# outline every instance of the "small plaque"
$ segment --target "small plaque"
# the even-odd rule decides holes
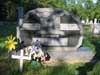
[[[76,30],[80,30],[77,24],[60,24],[60,30],[74,30],[72,31]]]

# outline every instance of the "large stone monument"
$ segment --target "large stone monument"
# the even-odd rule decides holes
[[[45,46],[56,47],[71,47],[76,48],[80,47],[80,46],[82,43],[83,36],[82,35],[82,26],[80,22],[81,21],[79,21],[70,13],[64,10],[59,9],[45,8],[37,8],[39,9],[32,10],[27,13],[26,14],[24,17],[24,21],[22,25],[17,27],[17,39],[18,37],[20,41],[24,41],[26,45],[31,44],[31,43],[36,41],[37,39],[42,42],[40,43]]]
[[[25,43],[25,45],[30,45],[36,41],[37,40],[39,40],[40,41],[42,46],[47,48],[45,49],[48,50],[49,53],[51,57],[52,61],[56,61],[56,59],[59,60],[69,60],[68,63],[71,59],[71,61],[77,58],[80,53],[81,57],[86,58],[86,55],[85,56],[83,51],[83,53],[78,51],[77,53],[78,48],[82,45],[83,35],[83,31],[82,26],[79,20],[73,15],[71,13],[61,9],[45,8],[36,8],[38,9],[31,10],[27,12],[24,16],[23,20],[23,24],[22,25],[18,25],[17,28],[17,37],[20,41],[24,41]],[[87,56],[87,57],[90,61],[91,52],[90,51],[90,56]],[[81,58],[78,59],[79,61]]]

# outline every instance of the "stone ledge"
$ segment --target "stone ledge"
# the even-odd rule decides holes
[[[91,60],[95,54],[91,51],[54,51],[56,50],[52,51],[54,50],[47,52],[49,53],[51,57],[50,61],[45,62],[47,66],[48,65],[52,65],[50,66],[58,65],[64,63],[74,64],[79,63],[83,63],[91,61]]]

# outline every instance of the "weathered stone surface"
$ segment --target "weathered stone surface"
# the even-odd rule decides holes
[[[72,31],[70,30],[75,31],[79,31],[80,30],[78,26],[76,25],[78,24],[67,24],[63,23],[65,24],[60,24],[60,30],[63,30]]]
[[[47,46],[51,46],[56,47],[54,46],[63,47],[61,46],[68,47],[73,47],[77,45],[78,45],[79,39],[81,37],[77,36],[73,36],[75,37],[70,37],[66,38],[58,37],[54,38],[56,37],[48,38],[40,38],[36,37],[38,38],[33,38],[33,42],[35,42],[37,40],[41,41],[41,44]]]
[[[22,25],[22,29],[25,30],[40,30],[40,24],[35,24],[29,23],[25,23]]]
[[[50,54],[51,58],[51,60],[47,62],[46,61],[47,65],[57,65],[63,63],[68,63],[73,64],[83,62],[88,62],[93,58],[94,54],[91,50],[89,51],[76,51],[70,50],[72,51],[62,50],[51,50],[47,52]]]
[[[31,45],[32,39],[32,37],[27,33],[30,33],[24,30],[19,30],[19,27],[15,28],[17,29],[17,35],[16,35],[20,42],[23,41],[24,41],[24,44],[27,45]]]
[[[30,45],[32,43],[32,39],[34,36],[34,40],[36,37],[37,39],[41,38],[40,42],[43,44],[47,45],[48,46],[54,46],[63,47],[61,46],[69,47],[73,47],[78,48],[82,44],[82,40],[84,39],[80,39],[82,36],[82,26],[80,22],[81,21],[79,21],[70,13],[66,11],[61,9],[45,8],[36,8],[38,9],[31,10],[26,13],[21,28],[19,26],[19,30],[17,30],[17,34],[19,34],[21,35],[18,35],[18,39],[25,42],[25,43],[29,43],[30,41]]]

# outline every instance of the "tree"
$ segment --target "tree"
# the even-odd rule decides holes
[[[17,18],[17,14],[18,10],[17,10],[19,6],[22,6],[24,9],[24,13],[25,13],[29,10],[41,7],[48,7],[59,8],[67,10],[72,12],[80,17],[82,17],[82,19],[86,19],[86,17],[89,17],[91,19],[97,18],[100,19],[100,7],[99,9],[100,5],[100,0],[97,0],[99,1],[95,4],[94,5],[92,0],[69,0],[65,1],[67,0],[0,0],[0,10],[1,14],[0,15],[2,18],[0,18],[0,19],[5,20],[16,20]],[[75,1],[76,1],[78,2],[76,3]],[[84,4],[84,6],[81,5]],[[69,1],[69,3],[67,2]]]
[[[95,6],[94,11],[94,15],[93,13],[94,17],[95,18],[100,19],[100,0],[98,0],[97,4]]]
[[[1,8],[0,12],[1,10],[0,16],[2,16],[1,20],[15,20],[17,16],[17,12],[16,14],[17,9],[17,5],[15,0],[0,0],[0,7],[1,5],[0,9]]]

